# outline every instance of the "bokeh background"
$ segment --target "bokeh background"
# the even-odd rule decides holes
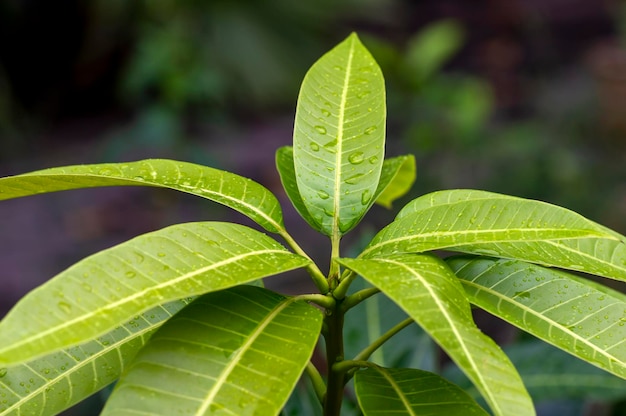
[[[282,197],[289,229],[304,240],[304,247],[324,264],[328,247],[324,239],[307,230],[283,197],[274,164],[274,149],[290,143],[298,88],[307,69],[317,58],[355,30],[382,67],[388,86],[388,155],[416,154],[418,177],[412,193],[397,205],[432,190],[462,187],[482,189],[549,201],[567,207],[626,234],[626,6],[619,0],[329,0],[301,1],[285,0],[93,1],[0,0],[0,176],[60,165],[128,161],[160,156],[223,168],[257,180]],[[135,188],[107,188],[37,196],[3,202],[0,207],[0,317],[25,293],[85,256],[140,234],[182,221],[215,220],[248,221],[216,205],[169,191]],[[568,406],[565,414],[626,415],[623,404],[569,401],[551,406]],[[393,218],[394,212],[375,207],[345,245],[357,244]],[[278,278],[270,285],[288,292],[296,290],[287,278]],[[74,410],[75,414],[92,414],[92,403]],[[289,276],[303,286],[308,282]]]

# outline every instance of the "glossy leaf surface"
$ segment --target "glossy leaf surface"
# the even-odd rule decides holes
[[[401,211],[396,220],[377,234],[363,253],[366,258],[398,252],[421,252],[430,250],[443,249],[493,256],[512,258],[553,266],[583,271],[626,281],[626,238],[567,209],[541,202],[479,191],[458,190],[437,192],[423,196],[411,202]]]
[[[232,173],[196,164],[169,160],[155,159],[128,163],[94,164],[53,168],[10,177],[0,178],[0,200],[8,199],[56,191],[107,186],[148,186],[168,188],[198,196],[214,201],[236,210],[252,219],[269,231],[276,232],[284,229],[282,213],[279,203],[273,194],[263,186],[251,180]]]
[[[296,179],[294,167],[293,150],[292,146],[283,146],[276,151],[276,164],[283,187],[292,204],[300,215],[310,226],[318,231],[321,231],[321,225],[312,217],[303,201],[299,191]]]
[[[388,159],[384,161],[379,184],[374,197],[376,203],[387,208],[392,208],[392,202],[403,196],[409,191],[415,180],[416,176],[416,172],[415,159],[413,155],[407,155]]]
[[[607,288],[601,290],[581,279],[563,272],[519,261],[466,257],[457,257],[447,261],[459,277],[472,303],[526,331],[580,358],[621,377],[626,379],[626,295]]]
[[[240,286],[206,295],[197,300],[161,328],[138,355],[128,372],[122,377],[103,411],[103,415],[125,415],[146,414],[167,416],[177,414],[203,415],[216,414],[247,415],[276,415],[287,400],[311,355],[316,344],[322,324],[322,313],[316,308],[264,289],[250,286]]]
[[[81,345],[69,348],[14,367],[0,369],[0,416],[19,415],[27,415],[40,416],[56,414],[98,391],[117,379],[136,354],[145,344],[156,328],[185,306],[189,302],[180,300],[156,307],[134,318],[120,327],[98,338]]]
[[[384,159],[385,125],[386,114],[384,81],[380,69],[370,54],[361,43],[356,34],[352,34],[314,64],[305,76],[298,99],[294,130],[294,165],[298,189],[305,207],[326,236],[339,236],[349,230],[358,222],[373,203]]]
[[[525,415],[534,414],[533,406],[518,374],[508,359],[491,339],[483,334],[475,325],[472,318],[469,303],[457,278],[443,261],[433,256],[404,254],[374,259],[340,259],[340,263],[359,274],[379,289],[395,302],[433,338],[459,366],[481,392],[496,415]]]
[[[437,375],[429,372],[416,369],[408,369],[374,367],[359,371],[355,375],[355,388],[358,401],[362,411],[365,416],[405,415],[409,416],[430,415],[463,416],[470,415],[488,415],[469,395],[460,388]]]
[[[0,364],[9,364],[32,359],[40,355],[83,342],[114,328],[130,318],[156,305],[172,300],[218,290],[308,265],[307,260],[288,251],[268,236],[244,226],[230,223],[204,222],[177,225],[143,235],[82,260],[24,297],[9,313],[0,324]]]

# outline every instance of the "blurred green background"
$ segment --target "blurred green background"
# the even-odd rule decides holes
[[[626,234],[626,7],[619,0],[420,0],[298,0],[147,1],[95,0],[90,1],[2,0],[0,4],[0,176],[58,165],[126,161],[160,156],[190,161],[230,170],[259,181],[284,198],[288,226],[314,256],[326,262],[327,250],[324,239],[308,231],[285,201],[274,166],[274,149],[290,143],[298,87],[312,62],[354,30],[381,65],[387,81],[388,115],[388,155],[415,153],[419,176],[411,194],[397,205],[429,191],[461,187],[482,189],[549,201],[567,207]],[[1,316],[26,292],[84,256],[139,234],[181,221],[220,219],[247,222],[223,209],[189,197],[156,190],[110,188],[33,197],[0,203]],[[355,243],[392,219],[394,212],[375,207],[346,243]],[[580,414],[611,414],[611,406],[574,403]],[[279,277],[274,284],[282,290],[296,290]]]

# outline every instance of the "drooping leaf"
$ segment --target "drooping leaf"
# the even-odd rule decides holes
[[[155,415],[192,414],[196,415],[225,414],[239,415],[243,414],[276,415],[283,407],[313,352],[322,324],[322,313],[316,308],[264,289],[250,286],[240,286],[201,297],[163,326],[150,340],[148,344],[139,354],[112,394],[102,414],[119,416],[141,413]]]
[[[616,401],[626,398],[626,381],[618,377],[558,349],[540,340],[532,340],[509,345],[502,347],[518,370],[535,404],[545,400],[579,399],[586,400]],[[454,366],[450,366],[444,369],[443,374],[446,378],[463,388],[475,399],[479,399],[479,393],[471,384],[469,380]]]
[[[411,202],[401,211],[396,220],[379,232],[362,254],[363,257],[372,257],[399,252],[419,252],[441,249],[517,259],[552,266],[583,271],[620,280],[626,280],[626,238],[567,209],[541,202],[480,191],[454,190],[437,192],[423,196]]]
[[[518,261],[470,257],[457,257],[446,260],[460,279],[472,303],[524,330],[582,359],[618,376],[626,379],[626,295],[607,288],[599,290],[593,285],[564,272]]]
[[[374,202],[374,194],[377,188],[384,157],[385,127],[386,111],[384,81],[379,67],[355,34],[351,34],[348,38],[318,60],[305,76],[298,99],[294,130],[294,163],[297,185],[305,207],[324,234],[331,236],[340,236],[354,227]]]
[[[439,415],[455,416],[478,415],[488,415],[466,392],[438,375],[418,369],[384,368],[375,366],[355,373],[355,388],[358,401],[364,416],[387,415],[393,414],[398,416]]]
[[[284,229],[282,213],[279,203],[273,194],[263,186],[251,180],[232,173],[196,164],[169,160],[154,159],[127,163],[118,163],[83,165],[53,168],[10,177],[0,178],[0,200],[8,199],[43,193],[74,189],[108,186],[149,186],[173,189],[208,199],[234,209],[250,218],[270,232],[277,232]]]
[[[387,208],[391,209],[393,201],[403,196],[409,191],[415,180],[416,174],[415,157],[412,155],[407,155],[384,160],[380,180],[374,197],[375,203]]]
[[[87,343],[45,356],[29,362],[8,368],[0,369],[0,416],[19,415],[49,415],[58,413],[105,387],[117,379],[128,364],[147,341],[154,331],[175,313],[188,304],[188,300],[180,300],[156,307],[134,318],[130,321],[110,332]]]
[[[283,187],[292,204],[303,219],[312,227],[318,231],[321,231],[321,225],[312,217],[303,201],[298,188],[294,167],[293,150],[292,146],[283,146],[276,151],[276,164]]]
[[[110,330],[132,317],[154,306],[168,301],[226,288],[307,265],[309,261],[288,251],[270,237],[242,225],[214,222],[178,224],[177,225],[143,235],[84,259],[25,296],[8,314],[0,324],[0,365],[16,364],[56,350],[81,343]]]
[[[475,326],[472,317],[469,303],[457,278],[442,260],[429,255],[404,254],[372,259],[338,259],[341,264],[359,274],[379,289],[395,302],[427,332],[437,342],[472,381],[486,399],[496,415],[527,415],[534,414],[533,406],[518,374],[506,356],[495,343]]]

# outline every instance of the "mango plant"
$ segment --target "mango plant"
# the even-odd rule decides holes
[[[58,167],[0,179],[0,200],[71,189],[107,186],[148,186],[174,189],[222,204],[250,217],[264,232],[238,224],[212,221],[179,224],[143,235],[85,258],[23,297],[0,323],[0,415],[53,415],[118,380],[103,410],[102,415],[171,415],[178,414],[279,415],[302,376],[309,380],[324,415],[339,415],[348,382],[352,382],[358,406],[364,415],[393,414],[486,415],[487,411],[459,386],[426,369],[385,367],[371,357],[405,328],[416,322],[466,375],[494,415],[533,415],[535,407],[516,368],[496,343],[477,328],[472,316],[472,304],[621,379],[626,378],[626,295],[578,274],[577,271],[626,282],[626,237],[569,210],[543,202],[476,190],[444,190],[415,198],[354,257],[344,255],[339,244],[375,203],[388,207],[408,191],[416,174],[413,156],[385,157],[385,84],[378,65],[354,33],[317,61],[305,76],[298,99],[292,147],[277,149],[276,165],[285,190],[296,210],[312,228],[329,237],[330,270],[323,272],[286,229],[278,199],[262,185],[233,173],[180,161],[160,160]],[[348,357],[344,347],[344,319],[356,306],[383,296],[395,303],[407,315],[361,351]],[[288,296],[264,288],[262,280],[296,268],[307,272],[319,292]],[[322,358],[311,359],[319,341]],[[440,250],[459,254],[443,257]],[[349,290],[358,281],[360,290]]]

